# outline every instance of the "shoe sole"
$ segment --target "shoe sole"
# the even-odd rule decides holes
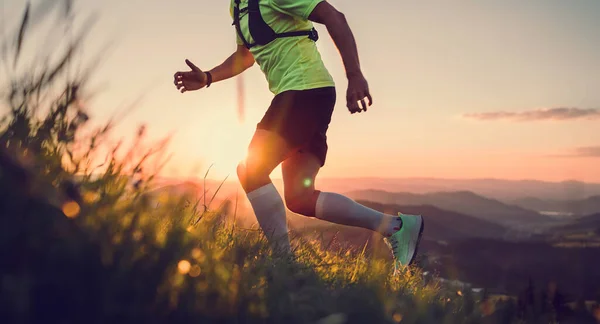
[[[420,242],[424,230],[425,224],[424,219],[421,215],[420,218],[421,222],[419,232],[416,243],[414,252],[407,266],[408,266],[412,265],[417,255]]]

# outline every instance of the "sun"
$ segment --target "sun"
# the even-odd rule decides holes
[[[256,128],[251,124],[235,122],[227,125],[222,124],[211,132],[211,137],[204,147],[202,159],[211,165],[211,168],[208,177],[212,179],[237,178],[237,165],[246,158],[249,144],[251,140]],[[281,168],[281,164],[275,168],[271,174],[272,178],[280,178]],[[205,172],[204,169],[201,173]]]
[[[211,148],[207,157],[213,165],[211,173],[215,172],[215,175],[222,176],[233,175],[236,173],[237,165],[246,157],[248,146],[254,132],[255,128],[248,124],[236,122],[235,124],[223,125],[214,130],[213,135],[210,140]]]

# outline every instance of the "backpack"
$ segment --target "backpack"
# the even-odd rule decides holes
[[[236,28],[237,33],[247,49],[251,49],[250,48],[257,45],[264,45],[268,44],[277,38],[305,36],[314,41],[318,41],[318,35],[317,31],[314,27],[310,30],[306,31],[296,31],[281,33],[277,33],[264,21],[259,8],[259,0],[248,0],[248,6],[244,8],[240,9],[240,0],[235,0],[234,13],[234,19],[233,24]],[[240,25],[240,20],[242,16],[246,11],[249,16],[248,19],[250,34],[255,41],[255,43],[251,44],[246,40],[242,33]]]

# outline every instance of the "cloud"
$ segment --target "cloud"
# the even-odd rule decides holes
[[[574,156],[585,157],[600,157],[600,146],[592,146],[588,147],[584,147],[576,148],[573,152]]]
[[[505,120],[521,122],[536,121],[555,121],[578,120],[600,120],[600,109],[565,108],[563,106],[558,108],[553,108],[541,109],[518,112],[511,112],[501,111],[495,112],[475,113],[463,114],[464,118],[472,119],[482,121],[486,121]]]
[[[557,154],[551,155],[551,157],[572,158],[600,158],[600,146],[589,146],[585,147],[580,147],[572,149],[569,153]]]

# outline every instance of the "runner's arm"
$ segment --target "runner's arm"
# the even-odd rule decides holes
[[[317,23],[324,24],[326,27],[340,53],[345,67],[346,73],[348,77],[362,74],[359,60],[357,47],[354,36],[344,15],[326,1],[322,1],[315,7],[309,16],[308,19]]]
[[[212,76],[212,83],[228,79],[238,75],[245,71],[247,69],[254,65],[255,61],[253,56],[250,52],[246,47],[242,45],[238,45],[236,51],[231,55],[221,64],[217,66],[209,71]]]

